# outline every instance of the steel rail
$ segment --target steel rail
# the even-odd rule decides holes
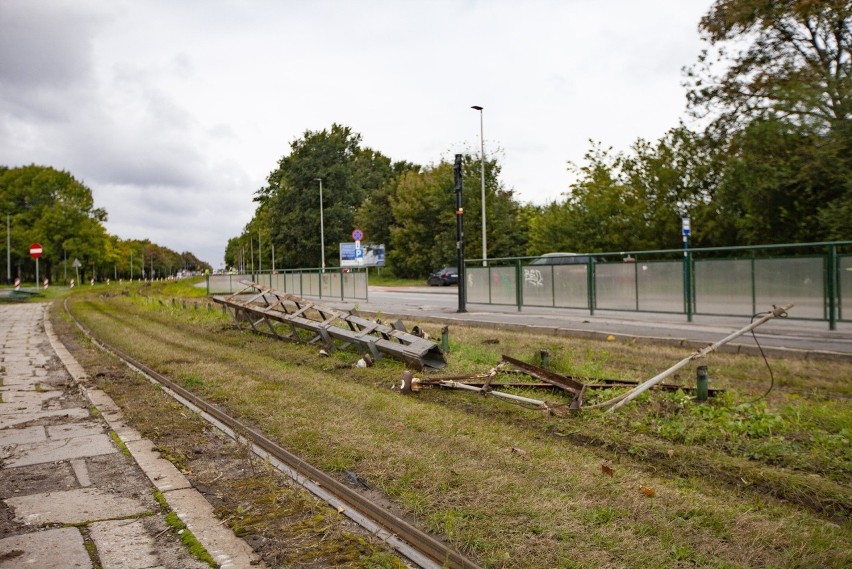
[[[171,395],[184,405],[188,402],[221,429],[238,442],[242,439],[251,442],[257,455],[264,459],[273,458],[271,462],[283,465],[286,474],[327,502],[329,492],[336,503],[330,502],[334,506],[343,503],[342,513],[374,533],[378,527],[386,533],[385,541],[403,556],[425,568],[445,568],[480,569],[479,566],[454,549],[376,504],[331,476],[303,460],[268,438],[129,355],[100,339],[71,312],[66,298],[64,308],[80,330],[98,347],[118,358],[134,370],[146,376],[151,381],[162,384]],[[364,521],[371,522],[373,527],[365,526]]]

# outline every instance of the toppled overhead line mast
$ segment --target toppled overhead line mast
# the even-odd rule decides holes
[[[250,281],[239,281],[245,288],[226,297],[214,297],[214,301],[223,305],[231,315],[237,327],[271,335],[278,338],[319,343],[331,350],[356,346],[376,359],[386,355],[403,361],[412,368],[421,369],[425,367],[439,369],[445,367],[447,359],[437,343],[407,332],[400,321],[390,326],[358,316],[349,311],[343,311],[318,304],[295,295],[279,292]]]

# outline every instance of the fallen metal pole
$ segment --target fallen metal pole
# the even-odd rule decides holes
[[[717,349],[721,346],[754,329],[771,319],[782,316],[795,305],[789,304],[782,307],[773,306],[773,310],[758,320],[695,353],[679,362],[670,368],[639,385],[630,391],[605,403],[597,405],[598,407],[612,405],[608,412],[612,412],[629,402],[667,377],[684,367],[693,360],[703,357]]]
[[[524,403],[535,405],[540,407],[547,408],[547,404],[543,401],[533,399],[501,392],[492,390],[454,381],[443,381],[438,384],[444,387],[479,392],[485,395],[492,395],[497,397]]]

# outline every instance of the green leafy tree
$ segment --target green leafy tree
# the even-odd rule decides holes
[[[716,234],[716,244],[734,244],[849,239],[852,208],[852,69],[852,2],[820,0],[777,1],[767,0],[717,0],[700,23],[700,30],[713,51],[704,51],[698,65],[688,70],[689,100],[692,113],[712,119],[706,136],[718,147],[719,183],[712,201],[705,209]]]
[[[457,238],[453,165],[446,161],[417,171],[409,171],[400,178],[390,201],[394,224],[390,228],[393,248],[388,250],[388,258],[396,276],[415,278],[423,277],[443,265],[457,265]],[[486,224],[489,258],[516,256],[525,252],[528,232],[528,219],[524,214],[525,210],[514,198],[514,193],[502,187],[499,178],[500,167],[496,160],[486,160]],[[481,171],[480,162],[468,155],[463,161],[463,218],[466,258],[480,258],[482,249],[481,224]]]
[[[753,119],[771,116],[811,125],[821,130],[844,127],[852,116],[852,34],[852,4],[847,0],[717,0],[700,22],[699,29],[711,48],[702,53],[698,65],[688,69],[689,102],[692,111],[713,115],[721,128],[743,127]]]
[[[392,174],[391,161],[378,152],[360,146],[361,136],[348,128],[334,123],[331,128],[320,131],[306,131],[301,139],[292,141],[290,154],[280,158],[277,169],[269,174],[266,186],[257,192],[256,201],[268,208],[268,221],[269,233],[285,266],[294,267],[317,267],[321,262],[320,241],[321,230],[319,184],[321,178],[323,187],[322,209],[326,265],[337,265],[338,243],[351,240],[351,233],[355,227],[355,211],[372,191],[379,189]]]
[[[419,172],[411,171],[402,176],[391,202],[395,225],[391,227],[391,238],[394,245],[386,254],[396,276],[407,278],[420,277],[443,265],[456,265],[455,248],[456,226],[453,187],[453,166],[445,161],[435,166],[429,166]]]
[[[547,204],[530,223],[530,252],[535,255],[553,251],[576,252],[616,251],[678,248],[681,244],[681,219],[685,214],[692,218],[694,226],[702,227],[701,239],[694,244],[708,245],[718,233],[709,231],[715,217],[712,206],[720,176],[716,153],[704,137],[682,126],[670,130],[654,144],[639,138],[627,152],[616,152],[593,143],[582,165],[570,165],[576,180],[571,186],[565,201]]]
[[[10,214],[10,223],[12,230],[12,259],[17,273],[28,278],[34,278],[35,269],[28,252],[29,244],[37,242],[43,246],[44,253],[40,261],[41,275],[54,280],[54,269],[64,260],[65,254],[89,258],[97,262],[103,258],[107,236],[102,224],[106,219],[106,211],[94,207],[91,190],[75,179],[69,173],[42,166],[31,165],[18,168],[3,168],[0,172],[0,209]]]
[[[391,202],[396,193],[400,178],[407,172],[420,172],[421,166],[405,161],[393,163],[391,176],[377,189],[369,193],[356,211],[355,220],[356,225],[364,232],[366,241],[377,244],[384,244],[389,252],[394,246],[391,233],[391,228],[395,223]]]

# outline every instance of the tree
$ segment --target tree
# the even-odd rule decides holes
[[[706,143],[716,146],[719,180],[712,200],[704,210],[714,227],[717,244],[752,244],[849,238],[852,203],[852,96],[852,2],[828,0],[717,0],[701,21],[699,29],[714,50],[715,58],[704,51],[697,66],[688,70],[689,104],[694,115],[710,117]]]
[[[564,202],[549,203],[531,220],[529,253],[537,255],[549,252],[604,252],[679,248],[681,243],[681,218],[687,214],[701,230],[697,244],[709,245],[718,232],[711,229],[717,221],[712,208],[720,177],[716,149],[706,143],[708,139],[681,125],[670,130],[654,144],[639,138],[627,152],[615,152],[593,142],[582,165],[570,165],[575,179]]]
[[[405,161],[393,162],[391,176],[377,189],[369,193],[356,211],[355,222],[364,232],[366,241],[377,244],[384,244],[389,252],[394,246],[391,233],[391,229],[395,222],[391,202],[395,195],[401,177],[408,172],[417,172],[421,171],[421,166]]]
[[[453,165],[443,160],[438,164],[416,171],[411,169],[400,178],[390,200],[393,223],[390,229],[393,246],[388,252],[388,260],[397,276],[411,278],[425,277],[428,273],[444,265],[455,265],[457,261],[457,241]],[[513,191],[503,188],[499,179],[500,167],[496,160],[486,160],[486,226],[489,258],[508,257],[522,255],[526,249],[528,223],[524,208],[515,200]],[[466,258],[479,258],[481,254],[481,169],[479,160],[466,154],[463,164],[463,195],[465,246]]]
[[[266,186],[257,192],[255,200],[269,208],[268,231],[287,267],[318,267],[321,261],[320,244],[321,233],[319,183],[321,178],[323,188],[322,211],[326,259],[335,264],[338,257],[338,243],[351,240],[351,233],[355,226],[355,211],[369,194],[381,187],[392,174],[391,160],[377,152],[360,146],[361,136],[348,128],[334,123],[331,128],[316,132],[307,130],[302,138],[291,142],[291,153],[279,159],[278,168],[269,174]]]
[[[703,37],[715,51],[715,58],[706,50],[701,54],[698,67],[688,68],[689,104],[693,112],[715,114],[716,126],[725,131],[741,129],[753,119],[772,116],[811,126],[822,132],[845,127],[852,115],[852,37],[849,32],[852,19],[852,2],[844,0],[717,0],[701,21],[699,27]]]
[[[38,242],[43,246],[44,253],[40,261],[41,274],[52,279],[54,267],[63,260],[65,251],[70,256],[81,256],[100,262],[104,255],[107,236],[102,224],[106,219],[106,211],[94,207],[91,190],[74,178],[70,173],[43,166],[30,165],[18,168],[5,168],[0,171],[0,208],[10,214],[10,224],[12,228],[12,258],[19,274],[34,277],[35,268],[29,258],[28,248],[31,243]]]

